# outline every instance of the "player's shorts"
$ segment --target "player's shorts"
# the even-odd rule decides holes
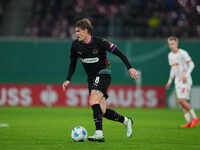
[[[89,80],[88,81],[89,96],[91,94],[91,90],[97,90],[102,92],[106,100],[108,98],[107,91],[108,88],[111,82],[111,75],[107,74],[101,74],[99,75],[98,75],[95,77]]]
[[[189,100],[190,99],[191,85],[192,84],[187,84],[179,83],[181,84],[177,84],[175,85],[176,95],[178,99],[184,99]]]

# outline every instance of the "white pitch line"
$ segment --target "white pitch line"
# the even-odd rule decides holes
[[[7,127],[8,127],[10,126],[6,123],[0,123],[0,128]]]

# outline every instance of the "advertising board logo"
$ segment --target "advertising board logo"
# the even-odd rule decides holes
[[[51,106],[57,102],[58,98],[57,92],[53,90],[51,86],[48,85],[46,89],[41,92],[40,97],[41,100],[45,105],[50,106]]]

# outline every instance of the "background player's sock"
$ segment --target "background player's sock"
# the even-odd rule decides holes
[[[110,109],[106,109],[106,112],[103,116],[108,119],[110,120],[117,121],[123,123],[124,123],[125,119],[125,117],[119,114],[115,111]]]
[[[96,130],[102,130],[102,112],[99,104],[95,104],[93,105],[92,106],[93,112],[93,116],[96,128]]]
[[[193,109],[189,109],[191,110],[189,111],[192,117],[193,118],[197,118],[197,116]]]
[[[191,117],[189,112],[188,112],[184,114],[185,119],[187,123],[191,123]]]

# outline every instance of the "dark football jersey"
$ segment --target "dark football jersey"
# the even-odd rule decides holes
[[[107,41],[100,38],[94,37],[93,36],[91,40],[88,44],[81,42],[80,42],[77,40],[75,40],[72,44],[71,50],[71,54],[70,56],[71,60],[78,58],[80,58],[81,62],[83,65],[86,72],[89,77],[91,76],[95,76],[99,71],[106,68],[108,64],[107,58],[106,51],[113,52],[116,47],[114,44],[110,43]]]
[[[97,74],[104,73],[108,73],[109,75],[109,62],[107,58],[107,54],[106,53],[107,51],[113,53],[121,58],[122,60],[126,65],[128,69],[132,67],[131,66],[126,57],[118,50],[116,45],[104,39],[97,37],[92,37],[90,42],[88,43],[87,44],[80,41],[76,40],[72,43],[70,54],[70,58],[71,62],[68,74],[67,80],[70,80],[72,75],[75,70],[77,59],[80,58],[82,64],[89,78],[95,77]]]

